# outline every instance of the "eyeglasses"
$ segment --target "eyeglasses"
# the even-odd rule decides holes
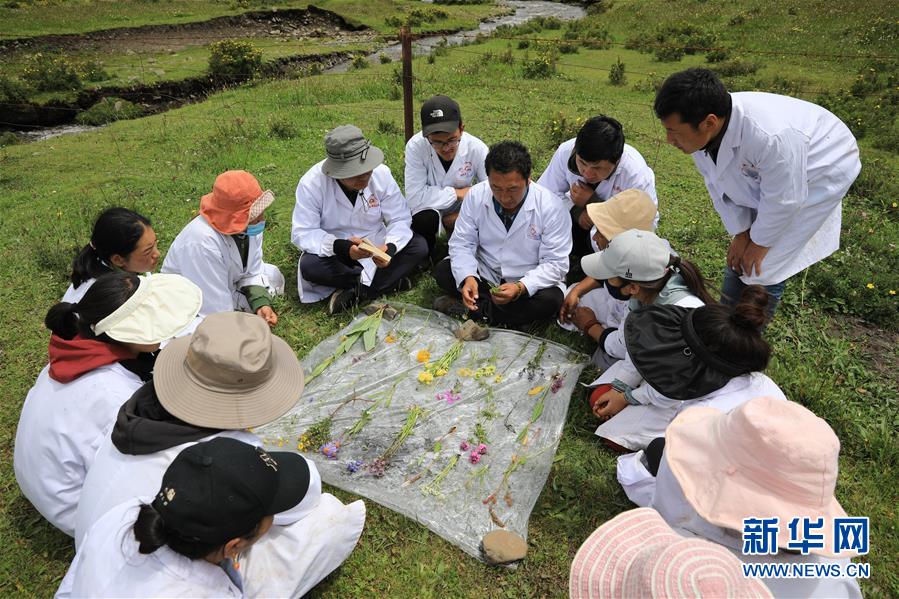
[[[429,143],[434,147],[440,149],[449,149],[457,147],[460,143],[461,139],[457,137],[456,139],[452,139],[442,142],[428,139]]]

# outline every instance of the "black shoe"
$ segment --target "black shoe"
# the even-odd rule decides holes
[[[394,292],[403,292],[411,290],[413,286],[412,280],[408,277],[401,277],[397,282],[394,288]]]
[[[436,298],[433,303],[433,309],[450,316],[461,317],[469,312],[461,300],[448,295],[443,295]]]
[[[328,307],[328,314],[333,315],[356,306],[358,300],[358,296],[355,289],[351,288],[349,289],[337,289],[330,297]]]

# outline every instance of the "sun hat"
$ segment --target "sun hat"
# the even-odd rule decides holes
[[[290,509],[299,503],[308,491],[310,476],[308,464],[302,456],[287,452],[268,453],[261,448],[229,438],[218,437],[209,441],[197,443],[181,451],[173,460],[163,475],[161,488],[151,504],[165,522],[166,528],[185,540],[219,544],[247,534],[265,517]]]
[[[365,138],[361,129],[353,125],[340,125],[327,133],[324,140],[327,157],[322,166],[322,170],[325,175],[337,179],[342,179],[354,177],[373,170],[384,162],[384,153]]]
[[[698,398],[721,388],[733,378],[753,371],[753,367],[740,364],[710,351],[696,333],[693,322],[696,312],[704,308],[687,308],[674,305],[659,305],[655,304],[631,311],[624,323],[624,336],[626,348],[634,366],[647,383],[664,396],[678,400],[686,400]]]
[[[667,272],[670,259],[670,250],[667,243],[651,232],[635,229],[629,229],[613,237],[605,250],[581,258],[581,266],[585,274],[598,280],[607,280],[615,276],[632,281],[652,281],[662,278]]]
[[[138,286],[132,295],[117,309],[91,327],[95,335],[105,334],[113,340],[124,343],[145,344],[155,344],[171,338],[184,329],[194,320],[202,305],[202,291],[197,285],[181,275],[161,273],[138,277]]]
[[[580,599],[623,598],[747,598],[771,598],[771,593],[760,580],[743,577],[741,561],[724,547],[699,538],[685,538],[676,533],[654,509],[640,508],[622,513],[597,528],[580,547],[570,568],[569,597]]]
[[[263,191],[254,175],[242,170],[229,170],[216,177],[212,192],[201,197],[200,212],[214,229],[223,234],[230,235],[240,233],[246,230],[248,223],[258,217],[274,200],[274,194],[269,190]]]
[[[186,422],[201,427],[221,429],[239,429],[262,425],[280,417],[296,404],[302,394],[304,379],[302,368],[295,354],[286,342],[271,333],[265,321],[257,315],[239,312],[221,312],[207,316],[191,336],[178,338],[169,343],[160,353],[154,366],[154,384],[160,402],[169,413]]]
[[[742,532],[744,518],[779,518],[777,543],[779,547],[787,547],[790,540],[788,524],[795,517],[824,518],[824,549],[808,548],[811,553],[833,557],[833,518],[847,516],[834,494],[838,470],[839,440],[826,422],[798,403],[765,397],[749,400],[728,413],[712,408],[699,406],[684,411],[666,429],[665,454],[670,470],[679,483],[688,502],[704,520],[721,527]]]
[[[426,137],[434,133],[453,133],[460,128],[461,120],[461,111],[458,103],[445,95],[435,95],[422,105],[420,113],[422,125],[422,135]]]
[[[652,231],[657,208],[648,194],[641,190],[633,188],[622,191],[603,202],[595,202],[587,205],[586,210],[589,217],[598,230],[606,239],[610,240],[626,230],[635,229],[646,231]]]

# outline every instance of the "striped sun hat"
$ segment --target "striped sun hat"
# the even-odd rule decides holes
[[[587,598],[667,598],[671,599],[684,598],[771,598],[772,594],[761,581],[743,577],[740,561],[724,547],[696,538],[683,538],[672,529],[654,509],[640,508],[620,514],[595,530],[578,550],[571,567],[569,587],[570,597],[578,599]]]

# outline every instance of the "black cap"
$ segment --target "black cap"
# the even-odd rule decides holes
[[[310,477],[309,467],[304,458],[296,454],[286,452],[268,453],[262,449],[230,438],[219,437],[206,442],[198,443],[183,450],[171,463],[163,476],[161,488],[153,502],[153,507],[162,517],[167,529],[186,540],[208,543],[222,543],[247,534],[265,517],[290,509],[302,500],[308,489]]]
[[[453,133],[460,127],[461,121],[461,112],[458,103],[446,96],[437,95],[431,98],[422,105],[421,111],[422,133],[425,136],[440,132]]]

